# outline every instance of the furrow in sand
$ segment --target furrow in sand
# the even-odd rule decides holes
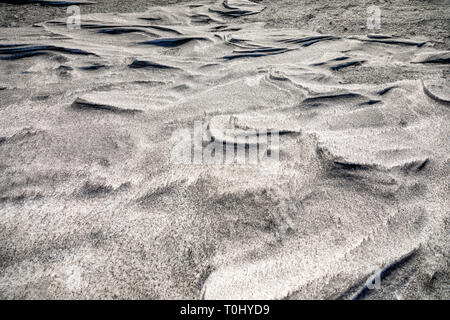
[[[381,272],[377,274],[370,277],[367,282],[369,282],[370,286],[381,285],[383,283],[376,284],[375,282],[379,280],[380,281],[384,280],[398,269],[402,267],[410,261],[417,253],[418,249],[415,249],[389,264],[385,267],[381,269]],[[355,294],[352,300],[360,300],[369,294],[372,289],[367,284],[356,294]]]
[[[440,81],[435,82],[431,81],[423,81],[422,79],[422,86],[424,91],[427,96],[436,101],[442,104],[446,105],[450,105],[450,97],[449,93],[450,87],[447,83],[444,83]]]
[[[94,102],[81,98],[78,98],[72,103],[72,107],[77,109],[86,110],[93,110],[108,111],[113,113],[122,114],[134,114],[142,112],[142,110],[138,109],[126,108],[122,108],[107,104],[105,104]]]

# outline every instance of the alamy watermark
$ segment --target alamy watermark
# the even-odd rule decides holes
[[[375,273],[368,278],[366,282],[366,286],[369,290],[380,289],[381,287],[381,278],[382,270],[380,269],[378,269]]]
[[[76,5],[72,5],[67,8],[67,14],[70,15],[67,19],[66,24],[68,29],[71,30],[76,30],[81,29],[81,11],[80,7]]]
[[[279,132],[276,130],[263,130],[234,128],[229,126],[221,129],[213,128],[210,123],[201,121],[195,121],[192,129],[182,129],[175,131],[172,135],[171,140],[173,145],[171,151],[171,163],[182,165],[215,165],[244,166],[256,168],[265,174],[277,174],[279,169],[279,143],[280,145]],[[232,116],[229,121],[232,122],[234,118]]]
[[[381,28],[381,10],[378,6],[372,5],[367,8],[367,16],[368,14],[367,21],[367,29],[372,30],[380,30]]]

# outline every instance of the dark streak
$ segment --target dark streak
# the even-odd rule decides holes
[[[344,68],[352,66],[357,66],[361,65],[366,61],[351,61],[349,62],[348,62],[336,65],[331,67],[332,70],[337,71]]]
[[[384,89],[383,89],[376,94],[380,95],[383,95],[387,93],[391,90],[398,87],[394,86],[390,86],[392,87],[388,87]]]
[[[409,253],[405,256],[383,268],[380,274],[380,280],[384,279],[388,276],[394,271],[398,269],[404,265],[413,257],[414,257],[417,252],[417,250],[413,250],[413,251]],[[366,284],[360,291],[353,299],[354,300],[359,300],[365,297],[370,291]]]
[[[148,68],[167,69],[174,69],[176,68],[172,67],[156,63],[148,61],[140,60],[135,60],[128,66],[131,68]]]
[[[175,47],[180,46],[192,41],[197,40],[208,40],[207,38],[199,37],[182,37],[178,38],[164,38],[147,41],[137,43],[140,44],[147,45],[151,45],[163,47]]]

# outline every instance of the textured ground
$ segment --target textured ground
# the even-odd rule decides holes
[[[309,19],[295,15],[293,1],[280,1],[280,6],[267,2],[229,1],[228,7],[219,1],[196,1],[132,13],[83,15],[81,30],[67,30],[65,17],[34,26],[0,29],[0,298],[257,298],[324,299],[377,298],[390,299],[450,299],[449,284],[449,82],[448,28],[444,24],[448,6],[428,1],[429,11],[418,10],[425,19],[423,33],[399,32],[400,21],[388,20],[382,35],[369,35],[363,18],[351,23],[325,19],[326,14],[340,11],[341,7],[305,1],[305,12],[319,12]],[[264,167],[247,163],[215,164],[205,151],[203,164],[183,164],[184,145],[213,146],[217,152],[227,145],[250,154],[266,147],[260,137],[241,138],[246,130],[280,133],[279,144],[270,154],[279,154],[279,161]],[[383,270],[380,290],[367,290],[364,282],[378,270]],[[191,135],[195,120],[204,123],[199,135]],[[399,10],[401,3],[382,2],[379,6]],[[345,9],[362,13],[366,11],[363,5]],[[404,4],[413,13],[416,2]],[[244,160],[237,151],[235,162]]]
[[[270,26],[275,27],[292,28],[343,35],[359,34],[367,31],[366,26],[367,6],[376,5],[380,7],[382,14],[381,32],[403,37],[422,36],[432,39],[436,47],[448,49],[450,42],[449,32],[450,26],[450,0],[387,0],[361,1],[287,0],[280,0],[272,1],[264,0],[256,1],[266,7],[265,11],[257,16],[244,17],[240,20],[253,20],[264,21]],[[48,20],[67,16],[67,6],[44,6],[40,4],[14,5],[1,2],[15,2],[14,1],[0,1],[0,26],[25,26]],[[161,5],[169,5],[180,2],[188,2],[193,0],[96,0],[95,4],[81,6],[82,14],[108,12],[145,12],[149,7]]]

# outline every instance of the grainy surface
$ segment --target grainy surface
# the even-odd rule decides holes
[[[349,1],[299,0],[279,0],[271,1],[263,0],[258,2],[266,6],[266,10],[253,19],[267,22],[269,26],[303,29],[320,32],[346,35],[351,34],[358,34],[366,31],[366,17],[367,7],[371,5],[378,5],[382,11],[382,26],[381,33],[391,34],[405,37],[412,36],[423,36],[433,39],[439,47],[449,47],[450,43],[449,31],[450,27],[450,0],[405,0]],[[17,5],[5,3],[0,3],[0,26],[25,26],[44,21],[67,16],[67,7],[43,6],[39,4]],[[80,6],[82,14],[106,12],[144,12],[153,6],[168,5],[180,2],[188,2],[193,0],[142,0],[138,1],[130,0],[97,0],[96,4]],[[253,17],[242,18],[252,20]]]
[[[28,26],[40,22],[68,16],[67,11],[67,6],[56,6],[42,5],[38,3],[27,4],[19,3],[13,4],[6,1],[0,4],[0,27],[11,27]],[[95,4],[84,5],[80,6],[81,12],[83,14],[107,12],[144,12],[153,6],[168,5],[180,2],[186,2],[190,0],[143,0],[139,1],[129,0],[97,0]]]
[[[376,2],[382,9],[381,36],[367,35],[364,14],[369,3],[336,5],[323,1],[229,1],[237,10],[227,8],[219,1],[193,1],[144,10],[157,2],[99,1],[98,5],[84,6],[81,29],[68,30],[63,8],[2,4],[3,23],[19,27],[0,27],[0,299],[71,298],[185,299],[247,298],[326,299],[332,298],[401,299],[449,299],[449,121],[449,95],[448,6],[446,2],[426,1]],[[279,154],[279,161],[240,164],[247,156],[237,151],[235,164],[213,164],[210,151],[228,147],[253,153],[269,147],[271,155]],[[367,291],[365,280],[382,269],[381,288]],[[270,129],[279,135],[279,145],[264,140],[254,133]],[[190,163],[191,144],[204,149],[204,162]],[[199,134],[192,135],[195,121],[200,121]],[[10,18],[22,10],[23,19]],[[32,27],[33,22],[55,20]]]

